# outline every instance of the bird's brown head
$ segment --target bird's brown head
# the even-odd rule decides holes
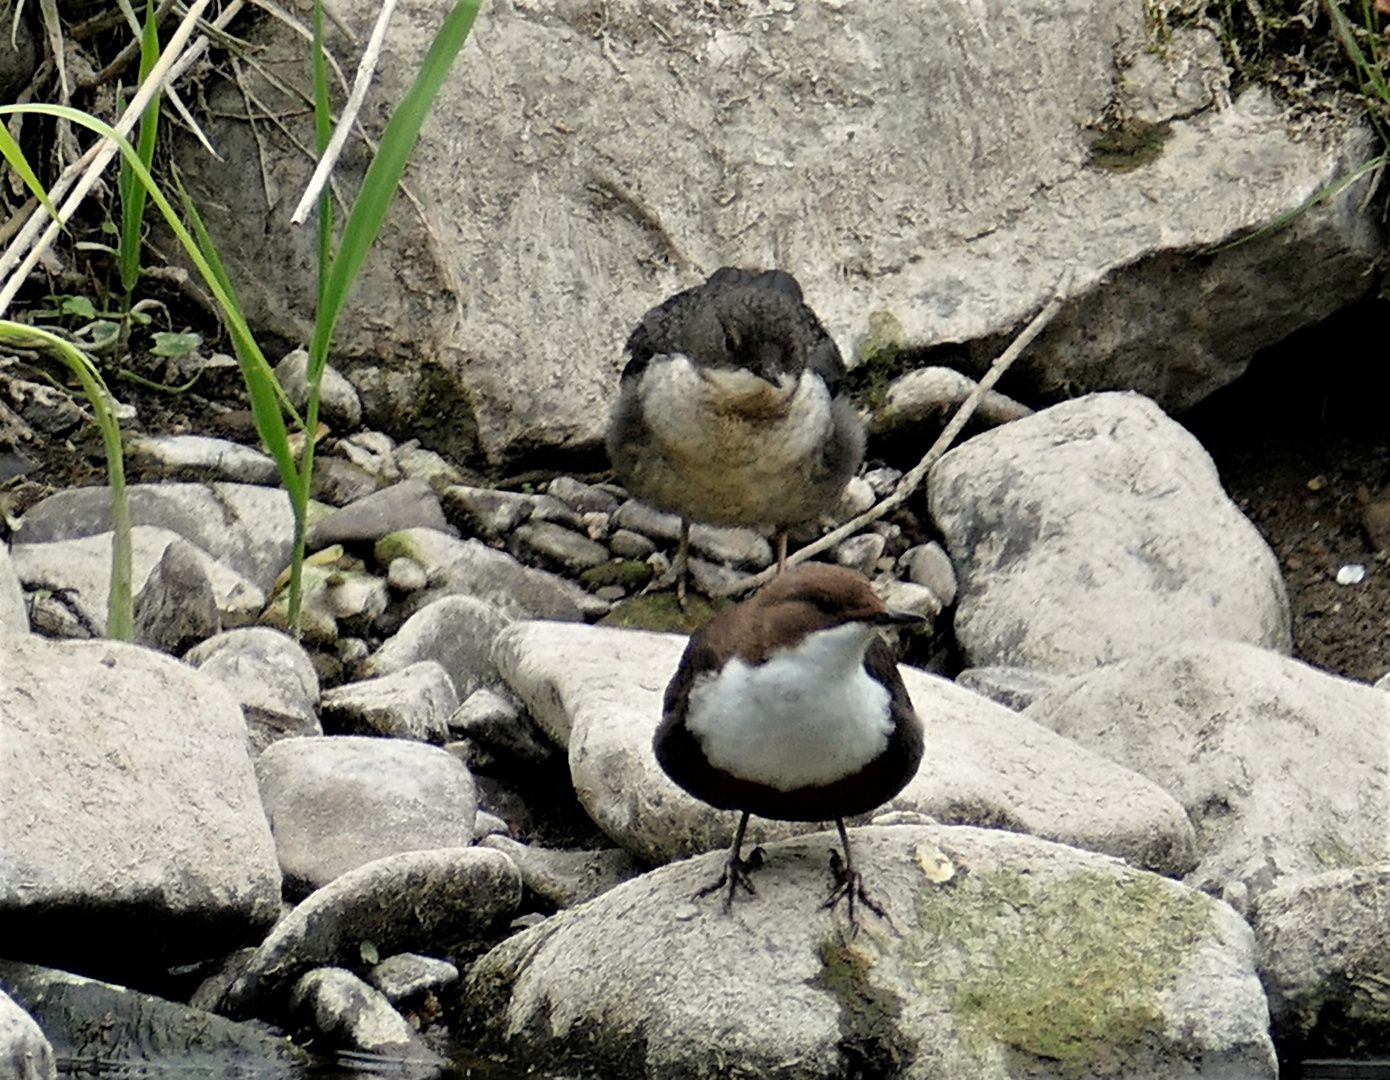
[[[706,630],[710,642],[717,649],[729,642],[729,651],[736,651],[752,662],[762,662],[770,653],[813,632],[852,622],[881,626],[920,622],[922,617],[889,610],[863,575],[847,568],[821,563],[805,563],[778,576],[746,601],[712,621]]]

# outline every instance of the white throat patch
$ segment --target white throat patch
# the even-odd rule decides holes
[[[691,691],[686,723],[712,765],[738,778],[763,784],[784,792],[832,783],[857,772],[884,752],[893,730],[889,691],[863,669],[863,655],[875,631],[866,624],[852,623],[811,633],[796,646],[778,653],[755,667],[734,656],[719,672],[700,677]]]

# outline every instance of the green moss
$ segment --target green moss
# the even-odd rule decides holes
[[[652,566],[641,560],[614,560],[584,571],[580,576],[581,583],[587,588],[592,590],[611,585],[618,585],[629,591],[633,591],[644,586],[653,576]]]
[[[1135,118],[1111,122],[1097,132],[1092,142],[1089,163],[1090,167],[1115,172],[1130,171],[1157,160],[1171,132],[1169,124],[1155,124]]]
[[[601,620],[599,624],[629,628],[690,633],[702,626],[719,611],[733,606],[733,601],[728,599],[713,601],[693,593],[688,595],[686,608],[682,610],[676,601],[674,594],[669,592],[658,592],[630,598],[619,603]]]
[[[1033,1057],[1051,1059],[1082,1074],[1164,1032],[1162,996],[1184,969],[1191,951],[1209,932],[1212,902],[1200,893],[1180,891],[1154,874],[1085,872],[1038,880],[1022,872],[1001,870],[960,876],[950,886],[923,892],[918,906],[919,936],[914,937],[912,969],[920,985],[946,995],[965,1033]]]
[[[867,976],[874,962],[866,952],[841,941],[823,941],[820,946],[821,970],[811,984],[834,995],[840,1007],[840,1038],[838,1046],[845,1059],[844,1075],[880,1078],[898,1075],[913,1060],[913,1041],[904,1035],[898,1023],[902,1010],[902,999],[892,992],[872,985]]]
[[[907,366],[906,347],[907,337],[905,329],[896,315],[890,309],[877,309],[869,314],[867,334],[856,345],[853,366],[848,374],[847,388],[856,403],[875,410],[881,405],[893,381],[905,371]]]

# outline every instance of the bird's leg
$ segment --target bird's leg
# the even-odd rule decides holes
[[[857,934],[859,926],[855,911],[856,898],[871,911],[892,925],[892,920],[885,909],[865,891],[861,874],[853,868],[849,839],[843,818],[837,818],[837,825],[845,856],[842,863],[838,851],[830,851],[830,865],[833,881],[832,891],[822,907],[833,908],[842,897],[846,899],[851,934]]]
[[[762,847],[755,847],[746,861],[741,858],[740,852],[750,814],[744,811],[737,829],[735,838],[724,868],[716,881],[698,890],[693,897],[697,899],[724,888],[725,892],[723,911],[727,915],[730,911],[735,891],[740,886],[750,895],[756,895],[756,891],[749,876],[751,872],[757,870],[762,864],[763,851]]]
[[[686,596],[689,567],[689,543],[690,521],[682,516],[677,553],[669,568],[659,576],[651,580],[643,590],[643,595],[668,588],[674,584],[677,603],[682,610],[686,610]]]
[[[682,515],[678,547],[674,570],[676,574],[676,598],[679,607],[684,610],[686,606],[686,587],[689,565],[690,520]]]
[[[784,528],[778,530],[776,535],[777,553],[777,562],[778,574],[785,572],[788,541],[788,531]]]

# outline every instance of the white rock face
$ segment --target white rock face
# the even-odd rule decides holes
[[[608,836],[643,860],[658,861],[729,845],[739,815],[715,810],[678,789],[659,768],[650,744],[662,711],[662,696],[686,643],[682,636],[572,624],[530,622],[513,625],[499,637],[493,656],[499,670],[545,732],[568,749],[571,776],[580,802]],[[915,669],[901,668],[905,683],[926,729],[926,752],[916,778],[884,808],[924,813],[945,821],[1005,827],[1124,857],[1138,865],[1180,874],[1194,865],[1191,827],[1177,802],[1146,780],[978,695]],[[812,826],[753,819],[749,842],[807,832]]]
[[[1108,667],[1043,694],[1024,714],[1155,782],[1183,804],[1196,828],[1200,864],[1186,879],[1190,885],[1218,894],[1230,889],[1254,902],[1268,890],[1332,868],[1372,864],[1390,858],[1390,713],[1383,691],[1329,675],[1277,654],[1233,642],[1208,640],[1183,644]]]
[[[503,463],[537,447],[598,443],[613,396],[624,338],[647,308],[727,263],[792,270],[847,357],[879,309],[892,313],[913,349],[1009,333],[1030,317],[1074,268],[1073,301],[1022,362],[1047,389],[1133,386],[1179,408],[1235,377],[1255,351],[1363,294],[1378,244],[1360,184],[1269,236],[1208,256],[1205,251],[1293,209],[1376,152],[1368,131],[1342,123],[1295,139],[1283,114],[1258,90],[1230,104],[1219,44],[1210,32],[1178,29],[1154,57],[1141,6],[1127,0],[1016,3],[1000,11],[945,1],[664,6],[658,15],[633,0],[613,0],[601,14],[532,1],[485,5],[411,157],[411,183],[423,212],[398,199],[336,331],[335,356],[359,390],[368,419],[418,431],[435,448]],[[215,122],[210,134],[227,161],[261,161],[277,200],[269,212],[261,185],[192,147],[179,162],[254,323],[292,340],[307,340],[313,305],[313,231],[285,227],[310,166],[288,139],[312,142],[311,118],[253,71],[250,89],[290,125],[286,134]],[[1115,105],[1173,129],[1152,162],[1125,171],[1090,166],[1090,144]],[[441,15],[427,4],[397,16],[374,92],[382,102],[400,101]],[[257,41],[260,62],[289,86],[309,83],[301,39],[270,21]],[[340,18],[365,42],[378,4],[340,5]],[[210,105],[240,108],[241,89],[212,86]],[[330,47],[348,64],[356,50],[330,27]]]
[[[30,635],[0,636],[0,776],[7,778],[0,788],[0,919],[45,925],[48,947],[60,951],[76,940],[93,939],[116,947],[125,918],[176,940],[179,926],[220,927],[220,936],[236,938],[267,927],[279,911],[281,878],[248,753],[246,729],[239,706],[220,685],[163,654],[116,642],[54,642]],[[161,956],[164,945],[130,930],[128,948]],[[213,947],[201,937],[195,947]]]
[[[898,932],[866,912],[860,934],[845,934],[845,912],[821,907],[831,879],[825,852],[837,839],[828,832],[769,845],[753,897],[740,894],[726,917],[716,896],[689,903],[691,893],[717,876],[723,855],[715,854],[660,868],[504,942],[472,966],[462,998],[466,1028],[511,1054],[514,1065],[579,1066],[605,1076],[719,1075],[722,1062],[735,1060],[751,1075],[804,1077],[901,1076],[907,1079],[1101,1076],[1131,1078],[1217,1076],[1272,1079],[1277,1073],[1249,927],[1227,905],[1167,879],[1131,870],[1114,860],[1021,835],[963,827],[897,826],[852,829],[855,864]]]
[[[1276,559],[1261,536],[1224,493],[1210,458],[1194,438],[1147,399],[1135,394],[1098,394],[1060,405],[975,437],[944,456],[928,476],[929,505],[961,580],[954,630],[973,666],[1007,665],[1069,675],[1196,637],[1226,638],[1284,652],[1291,648],[1289,606]]]
[[[28,616],[25,607],[22,587],[11,558],[8,546],[0,543],[0,633],[27,633],[29,629]]]

